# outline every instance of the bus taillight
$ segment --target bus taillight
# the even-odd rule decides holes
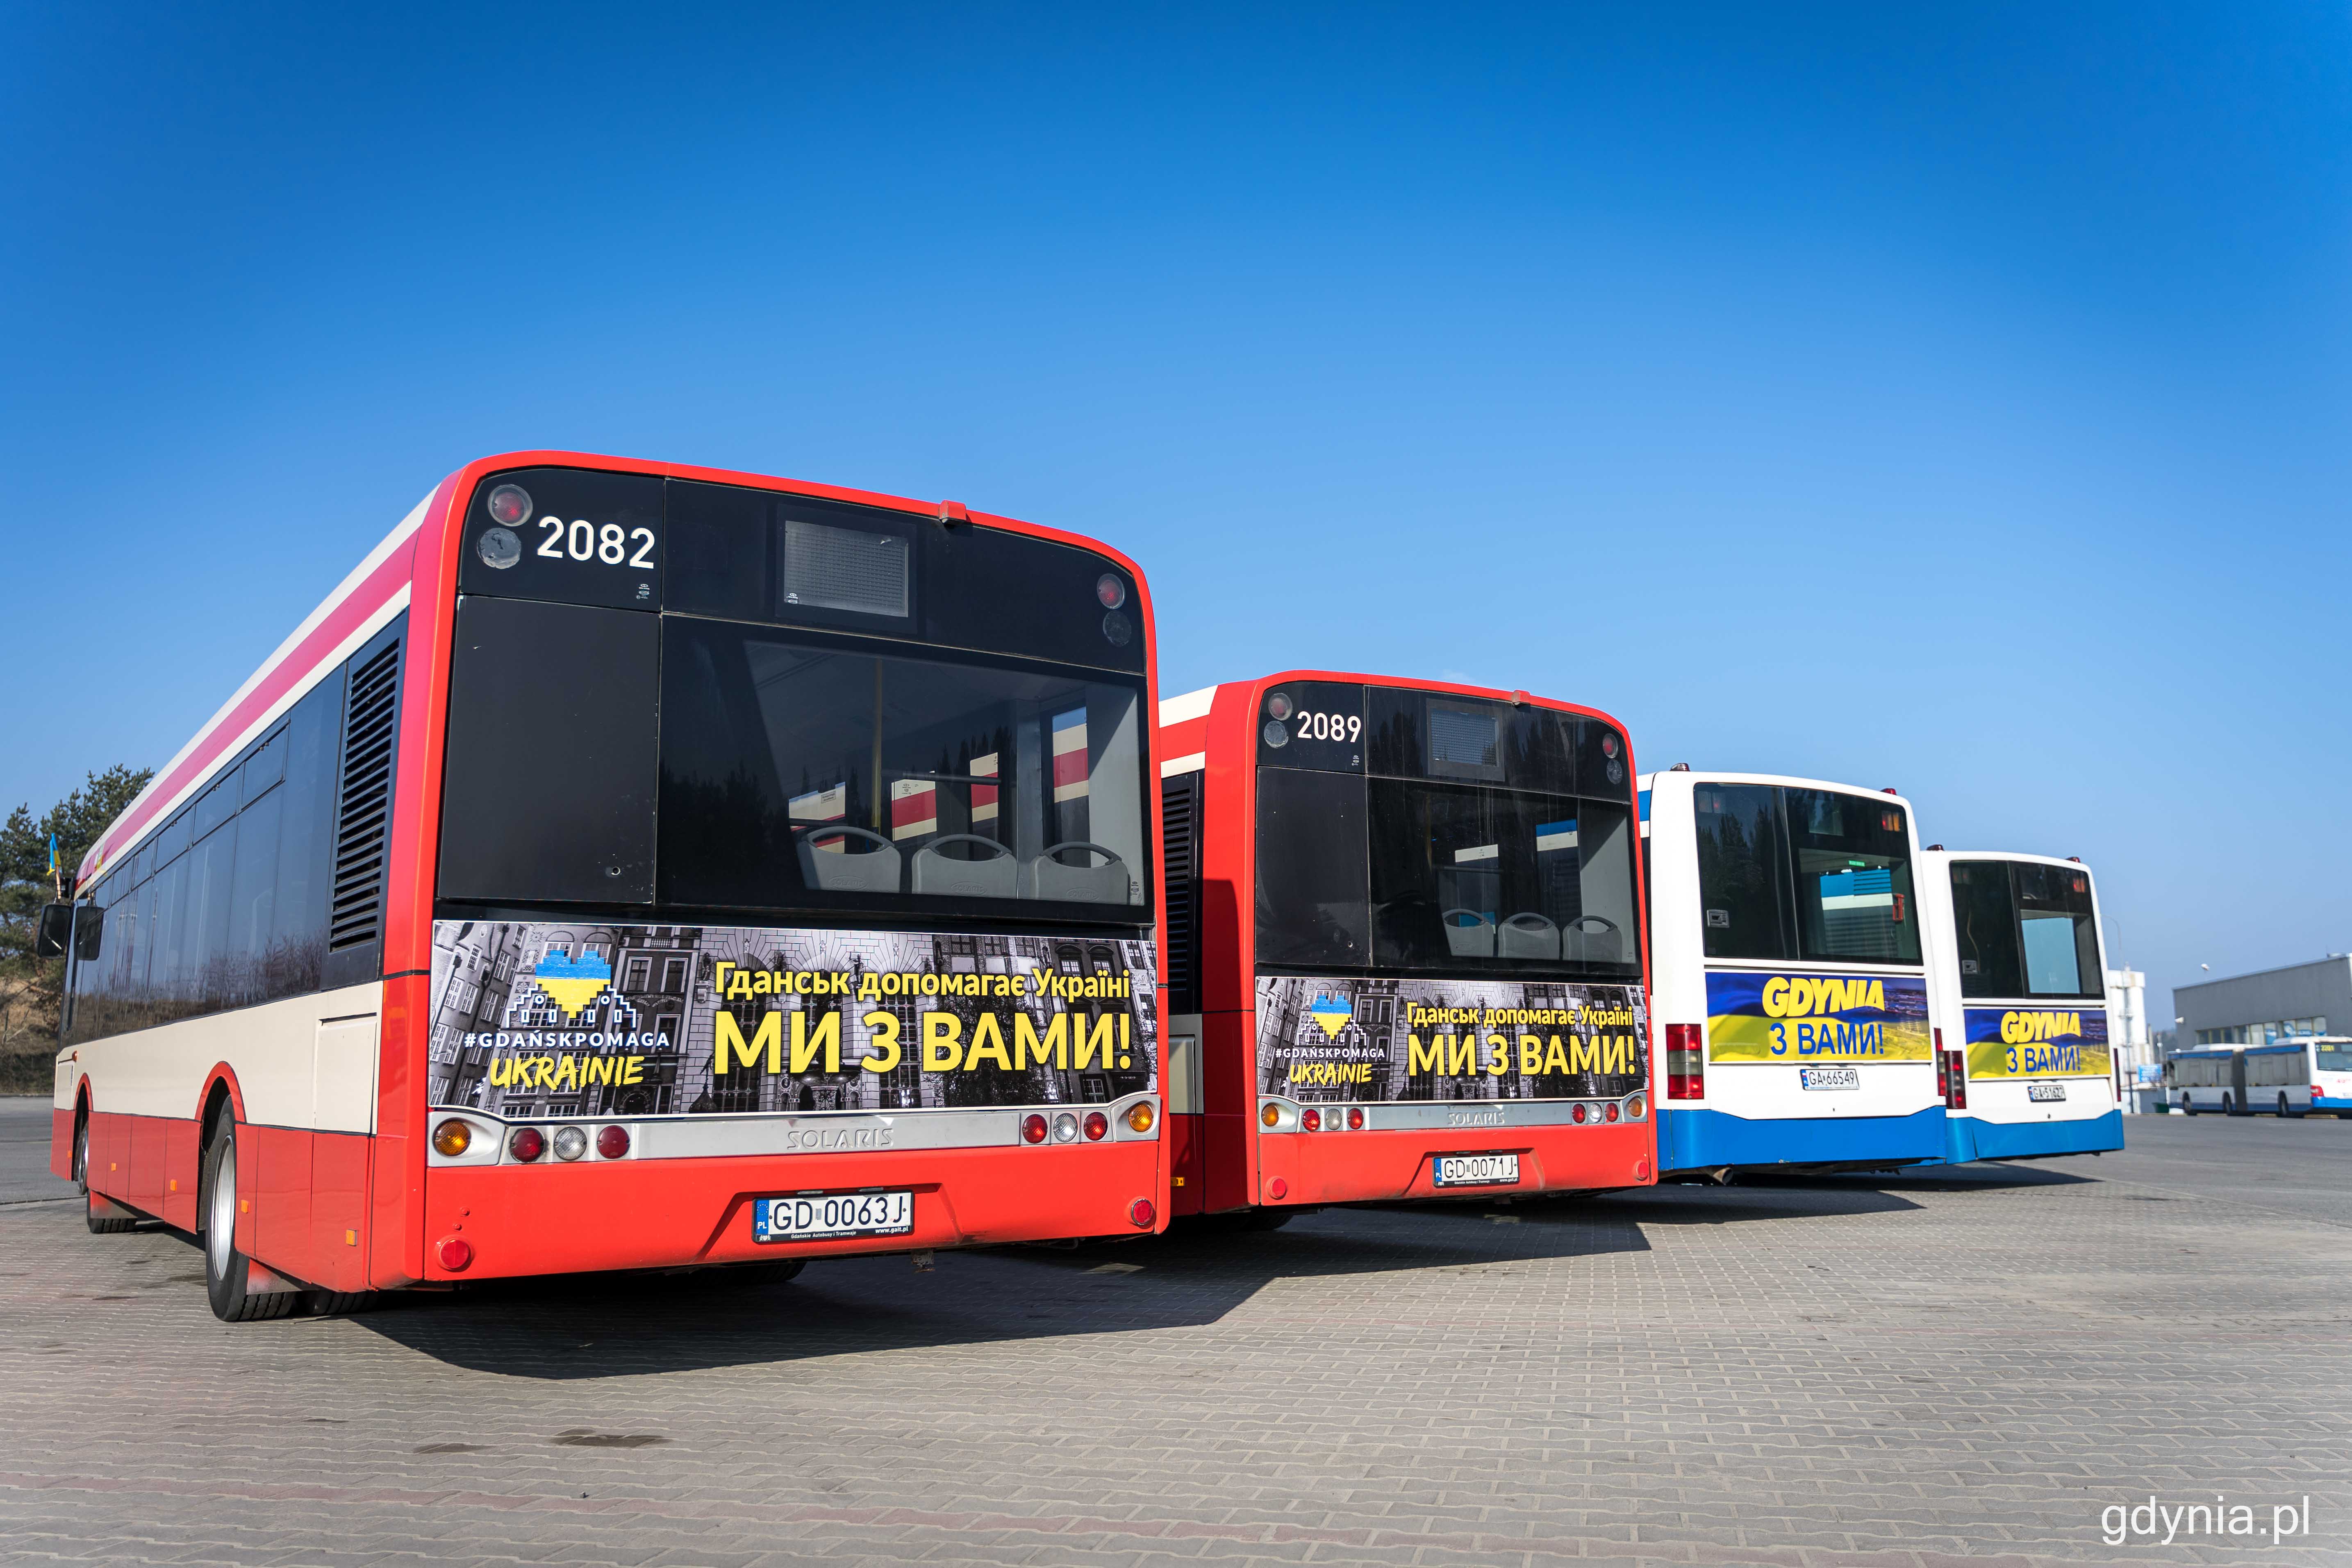
[[[1667,1097],[1671,1100],[1698,1100],[1704,1098],[1703,1026],[1696,1024],[1670,1024],[1665,1026],[1667,1066]]]
[[[1100,1141],[1107,1135],[1109,1126],[1108,1119],[1100,1111],[1092,1111],[1087,1114],[1084,1121],[1084,1131],[1087,1141]]]
[[[1320,1131],[1322,1123],[1320,1110],[1310,1106],[1301,1112],[1300,1124],[1305,1131],[1310,1132]]]
[[[1032,1113],[1024,1118],[1022,1124],[1022,1134],[1025,1142],[1032,1144],[1043,1143],[1047,1136],[1048,1124],[1045,1116],[1038,1113]]]
[[[1965,1058],[1961,1051],[1955,1050],[1948,1053],[1947,1059],[1948,1063],[1948,1108],[1955,1110],[1968,1110]]]
[[[1939,1027],[1932,1030],[1936,1058],[1938,1099],[1948,1106],[1950,1102],[1950,1083],[1949,1062],[1943,1047],[1941,1031]]]
[[[597,1151],[602,1157],[609,1160],[621,1158],[626,1155],[631,1146],[631,1137],[626,1128],[616,1125],[609,1125],[601,1130],[596,1140]]]
[[[1365,1125],[1365,1112],[1361,1107],[1350,1107],[1347,1114],[1347,1123],[1349,1130],[1362,1130]]]

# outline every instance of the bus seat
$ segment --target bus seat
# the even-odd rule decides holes
[[[797,837],[796,850],[805,883],[810,889],[893,893],[899,891],[901,858],[900,851],[879,833],[839,824],[810,829]],[[819,849],[818,839],[865,840],[873,843],[872,850],[853,850],[845,841],[840,849]]]
[[[1454,956],[1490,957],[1495,955],[1496,927],[1485,913],[1465,909],[1449,909],[1441,915],[1450,953]]]
[[[1118,904],[1129,903],[1131,890],[1127,867],[1117,852],[1092,841],[1070,840],[1049,847],[1026,866],[1026,896],[1039,899]],[[1057,858],[1071,849],[1103,855],[1106,863],[1097,866],[1066,864]]]
[[[1521,959],[1559,960],[1561,951],[1559,928],[1547,917],[1538,912],[1524,911],[1509,916],[1502,921],[1497,932],[1496,953],[1497,957]]]
[[[1622,960],[1622,938],[1619,928],[1606,918],[1586,913],[1572,919],[1563,931],[1563,958],[1571,961],[1614,963]]]
[[[915,851],[911,862],[911,889],[917,893],[1010,899],[1017,896],[1019,859],[1009,847],[995,840],[971,834],[948,834],[930,838]],[[979,846],[982,851],[951,858],[943,852],[946,845]]]

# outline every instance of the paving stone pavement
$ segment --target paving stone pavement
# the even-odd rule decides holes
[[[2352,1400],[2345,1395],[2352,1221],[2193,1190],[2196,1139],[2227,1141],[2243,1166],[2244,1123],[2145,1121],[2169,1155],[2162,1184],[2134,1182],[2133,1156],[1496,1206],[1325,1211],[1273,1234],[1196,1235],[1082,1249],[943,1254],[929,1275],[896,1258],[814,1266],[794,1283],[744,1286],[704,1276],[527,1284],[411,1299],[363,1316],[225,1327],[207,1314],[194,1247],[167,1232],[91,1237],[69,1204],[0,1206],[0,1555],[10,1561],[278,1563],[1526,1563],[1774,1564],[1778,1568],[1935,1568],[1938,1563],[2352,1563]],[[2220,1496],[2271,1523],[2273,1505],[2310,1498],[2311,1539],[2102,1540],[2104,1505]],[[2276,1141],[2275,1158],[2302,1166],[2352,1155],[2352,1124],[2311,1124]]]

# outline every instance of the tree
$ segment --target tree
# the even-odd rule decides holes
[[[49,842],[54,833],[67,893],[71,894],[75,869],[92,842],[122,813],[153,776],[153,770],[117,766],[97,773],[37,818],[21,803],[0,826],[0,1039],[21,1045],[26,1037],[44,1042],[54,1038],[63,981],[63,961],[37,959],[33,948],[38,909],[56,896],[49,868]]]

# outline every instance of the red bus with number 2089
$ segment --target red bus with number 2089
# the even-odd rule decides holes
[[[808,1258],[1015,1241],[1149,1234],[1165,1225],[1167,1180],[1160,1115],[1152,611],[1134,563],[1087,539],[965,509],[731,472],[531,451],[473,462],[435,489],[281,646],[90,849],[69,902],[44,910],[41,937],[68,965],[54,1096],[53,1169],[85,1184],[94,1232],[154,1220],[203,1237],[211,1305],[229,1321],[349,1307],[370,1291],[527,1274],[762,1263],[789,1275]]]
[[[1452,1195],[1496,1197],[1650,1184],[1656,1174],[1633,761],[1622,727],[1598,710],[1468,686],[1297,670],[1170,698],[1160,708],[1170,1043],[1166,1078],[1177,1214],[1230,1214],[1271,1227],[1306,1205]]]

